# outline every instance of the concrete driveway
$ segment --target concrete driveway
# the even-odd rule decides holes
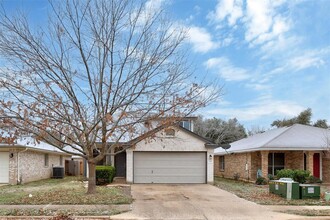
[[[273,212],[270,210],[254,203],[242,199],[230,193],[208,184],[134,184],[132,187],[132,195],[134,199],[132,206],[132,211],[114,216],[111,216],[111,219],[155,219],[198,220],[204,220],[237,219],[294,219],[298,218],[297,216]]]

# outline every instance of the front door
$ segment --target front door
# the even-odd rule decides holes
[[[313,158],[313,176],[316,176],[314,177],[320,178],[320,154],[318,153],[314,153]]]
[[[122,152],[116,155],[115,156],[115,163],[116,173],[116,177],[126,177],[126,152]]]

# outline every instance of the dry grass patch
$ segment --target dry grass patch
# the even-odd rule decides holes
[[[34,182],[22,185],[12,186],[2,186],[0,192],[0,204],[29,204],[33,205],[50,204],[127,204],[133,202],[130,193],[130,187],[128,186],[120,187],[122,186],[97,186],[97,193],[92,195],[87,195],[86,193],[87,189],[85,187],[86,183],[77,178],[71,177],[67,177],[63,179],[51,179]]]
[[[305,216],[330,216],[330,209],[321,210],[311,209],[312,210],[308,209],[304,209],[302,210],[285,210],[280,212],[290,214],[296,215]]]

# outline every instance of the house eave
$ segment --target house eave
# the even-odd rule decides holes
[[[34,148],[29,146],[19,145],[1,145],[0,147],[0,151],[3,150],[8,151],[12,149],[16,149],[20,150],[27,149],[30,151],[31,151],[46,153],[59,155],[70,156],[72,155],[64,152],[62,152],[49,150]]]
[[[238,150],[231,151],[229,150],[223,152],[215,153],[214,154],[215,156],[222,155],[232,154],[239,153],[244,153],[260,151],[321,151],[330,150],[325,147],[319,147],[315,148],[311,147],[302,148],[286,147],[265,147],[261,148],[257,148]]]

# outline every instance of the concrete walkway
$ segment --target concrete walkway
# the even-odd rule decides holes
[[[274,219],[278,220],[283,219],[297,219],[302,218],[298,216],[275,212],[263,206],[242,199],[228,192],[207,184],[188,184],[184,185],[154,184],[136,184],[131,186],[131,190],[134,201],[132,205],[132,211],[110,217],[115,220],[149,219],[170,220],[200,220],[243,219]]]

